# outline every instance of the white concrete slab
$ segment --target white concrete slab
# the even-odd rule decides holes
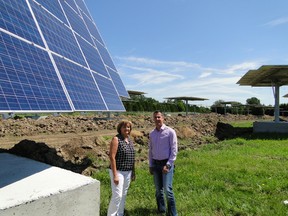
[[[86,212],[85,215],[99,215],[100,201],[100,182],[92,178],[85,176],[63,169],[25,158],[5,153],[0,153],[0,215],[10,215],[9,212],[13,215],[26,215],[24,211],[28,211],[29,215],[36,215],[40,213],[43,215],[83,215],[84,208]],[[35,212],[36,208],[41,212]],[[54,214],[57,212],[61,212],[61,214]]]
[[[288,122],[263,122],[265,121],[261,122],[260,121],[258,122],[254,122],[253,125],[253,132],[258,133],[288,133]]]

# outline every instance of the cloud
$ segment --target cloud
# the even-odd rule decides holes
[[[143,58],[131,56],[127,57],[122,57],[116,56],[114,59],[120,62],[122,66],[128,65],[132,65],[137,66],[135,65],[140,65],[143,67],[149,67],[166,68],[168,71],[175,72],[191,71],[191,69],[200,69],[201,67],[199,64],[181,61],[164,61],[148,58]]]
[[[249,86],[249,88],[237,85],[237,83],[246,72],[251,69],[258,69],[262,62],[252,61],[242,62],[238,64],[232,64],[222,67],[207,67],[197,63],[181,61],[164,61],[155,59],[130,56],[131,57],[117,57],[117,66],[118,70],[121,74],[122,79],[126,88],[130,90],[136,90],[145,92],[147,97],[151,97],[162,102],[166,97],[183,96],[187,96],[208,98],[209,102],[202,102],[212,105],[214,100],[215,101],[220,99],[238,101],[244,103],[246,99],[253,96],[253,92]]]
[[[246,71],[253,69],[259,69],[257,68],[261,65],[260,64],[259,62],[243,62],[243,63],[232,65],[227,67],[227,69],[223,70],[223,73],[226,74],[233,74],[244,71],[248,72]]]
[[[204,72],[198,77],[201,78],[205,78],[211,75],[213,73],[209,72]]]
[[[178,65],[187,66],[188,64],[189,68],[191,66],[199,66],[199,64],[192,63],[188,63],[183,61],[165,61],[157,60],[149,58],[137,57],[133,56],[125,57],[118,57],[120,56],[114,58],[120,59],[127,62],[142,63],[149,65],[161,65],[165,64],[172,65]]]
[[[135,85],[133,85],[131,86],[137,87],[144,86],[159,85],[168,83],[176,80],[183,79],[185,78],[183,77],[178,75],[174,75],[169,73],[164,72],[155,70],[147,70],[147,72],[145,73],[136,73],[129,76],[131,78],[135,80],[136,81]]]
[[[288,23],[288,17],[281,17],[283,18],[276,19],[268,22],[263,25],[266,26],[273,26],[271,27],[276,26],[286,24]]]

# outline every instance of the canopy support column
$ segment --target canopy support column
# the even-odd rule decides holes
[[[188,116],[188,100],[186,100],[186,116]]]
[[[274,97],[275,101],[274,110],[274,117],[275,117],[274,121],[276,122],[280,122],[279,117],[280,110],[279,105],[279,100],[280,88],[278,84],[276,84],[275,87]]]

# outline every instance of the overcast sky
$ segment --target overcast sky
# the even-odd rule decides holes
[[[257,69],[262,65],[271,65],[276,64],[287,65],[288,59],[288,0],[164,0],[85,0],[86,4],[110,53],[118,71],[127,90],[141,91],[147,93],[145,96],[161,101],[166,97],[182,96],[201,97],[210,99],[206,101],[194,101],[189,104],[209,106],[218,100],[231,101],[237,101],[245,104],[247,98],[256,97],[265,105],[274,105],[273,89],[269,87],[246,87],[236,84],[245,73],[252,69]],[[288,99],[282,96],[288,93],[288,88],[285,86],[280,88],[280,103],[288,103]]]

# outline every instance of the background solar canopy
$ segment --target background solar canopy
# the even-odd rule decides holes
[[[119,96],[130,97],[127,92],[106,47],[86,6],[84,0],[0,0],[0,41],[1,45],[0,62],[0,112],[56,112],[79,111],[126,111]]]

